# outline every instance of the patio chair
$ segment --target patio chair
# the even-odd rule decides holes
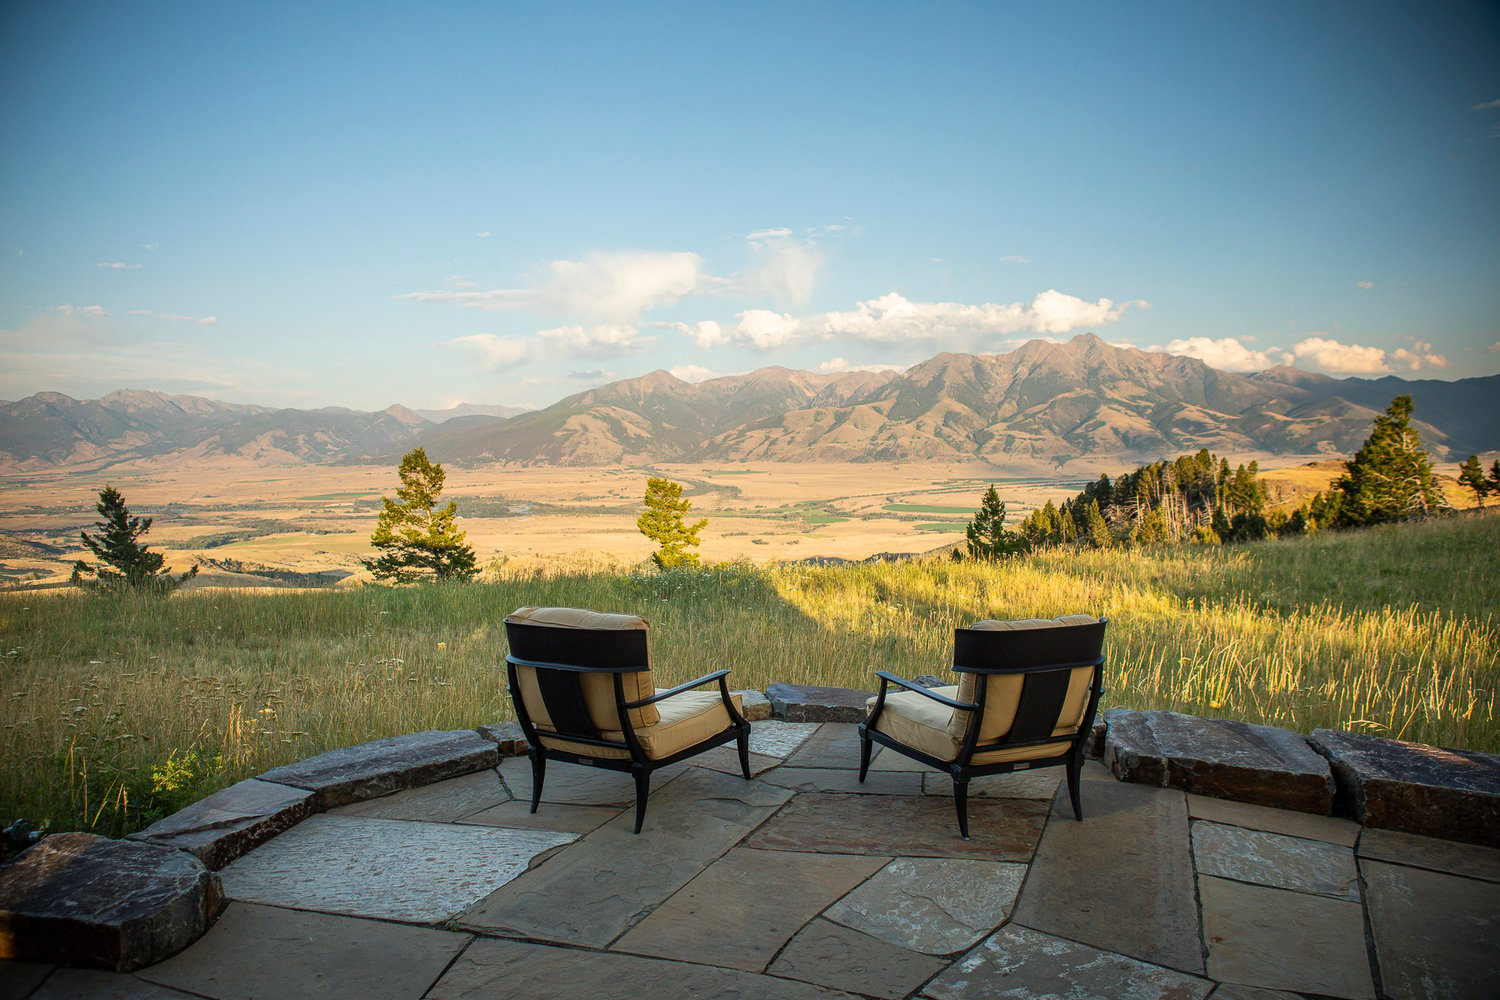
[[[873,742],[949,774],[953,779],[955,804],[961,836],[968,840],[967,788],[970,778],[1048,766],[1065,765],[1070,796],[1076,819],[1082,821],[1079,774],[1102,689],[1102,644],[1107,621],[1083,614],[1058,618],[1011,621],[986,620],[955,631],[954,669],[960,677],[958,685],[930,689],[879,670],[880,692],[866,703],[870,713],[858,729],[861,739],[860,782],[866,779]],[[889,694],[891,684],[904,690]]]
[[[634,833],[640,833],[646,810],[651,772],[736,740],[743,777],[750,779],[748,752],[750,724],[743,716],[739,695],[730,695],[725,680],[731,670],[722,669],[667,690],[654,688],[648,646],[648,622],[642,617],[569,608],[522,607],[505,619],[509,650],[507,661],[508,689],[528,743],[533,775],[531,813],[538,811],[548,759],[631,773],[635,780],[637,798]],[[693,690],[717,681],[718,692]]]

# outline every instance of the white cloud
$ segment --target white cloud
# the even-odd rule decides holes
[[[1373,289],[1376,285],[1370,281],[1356,281],[1356,287],[1366,290]]]
[[[485,230],[476,232],[476,237],[481,238],[490,238],[492,235],[491,231]]]
[[[129,264],[122,262],[99,262],[95,266],[110,269],[127,270],[140,269],[142,264]]]
[[[1474,110],[1479,110],[1500,109],[1500,99],[1499,99],[1474,105]]]
[[[810,240],[799,240],[793,237],[790,229],[766,229],[748,235],[747,239],[753,262],[751,267],[735,280],[738,290],[757,299],[770,299],[773,303],[791,306],[803,306],[810,300],[825,260],[824,252]]]
[[[643,252],[635,253],[594,254],[581,261],[553,261],[543,276],[529,287],[517,289],[467,290],[430,290],[396,296],[408,301],[451,303],[479,309],[502,311],[524,311],[617,323],[630,322],[647,310],[671,305],[695,291],[708,279],[701,273],[702,258],[691,252]]]
[[[732,333],[725,330],[721,324],[712,319],[691,324],[676,322],[671,323],[659,322],[652,325],[660,328],[675,330],[692,338],[700,349],[707,350],[730,343],[732,339]]]
[[[906,370],[906,366],[891,364],[873,364],[853,365],[840,356],[821,363],[818,367],[818,372],[828,374],[858,371],[875,372],[882,372],[889,371],[898,372]]]
[[[686,382],[695,383],[704,381],[717,376],[711,369],[699,365],[685,364],[674,366],[668,370],[669,374]]]
[[[1316,336],[1307,338],[1292,346],[1292,351],[1297,361],[1330,374],[1388,374],[1391,370],[1385,361],[1386,353],[1382,348],[1342,343],[1331,339]]]
[[[1214,339],[1206,337],[1194,337],[1170,341],[1165,347],[1151,347],[1150,350],[1197,358],[1213,368],[1230,371],[1259,371],[1281,364],[1290,364],[1294,358],[1291,354],[1281,350],[1259,351],[1248,348],[1235,338]]]
[[[140,245],[143,250],[153,251],[159,248],[160,244],[159,241]]]
[[[56,307],[56,311],[67,317],[81,316],[86,317],[99,317],[108,316],[109,312],[102,307],[97,305],[78,307],[71,304],[64,304]]]
[[[801,339],[803,321],[792,316],[763,309],[750,309],[737,314],[738,323],[732,336],[734,341],[763,350],[769,350],[786,345],[794,340]]]
[[[216,316],[197,317],[188,315],[176,314],[154,313],[147,311],[146,315],[154,315],[158,318],[166,320],[189,322],[202,326],[208,326],[215,325],[217,321]]]
[[[1425,368],[1447,369],[1451,364],[1444,356],[1434,353],[1432,343],[1413,340],[1411,349],[1399,348],[1391,354],[1391,359],[1394,364],[1415,372]]]
[[[539,331],[537,335],[541,341],[557,346],[571,354],[578,355],[609,355],[639,350],[649,342],[649,338],[643,338],[634,326],[619,324],[603,324],[589,327],[573,325]]]
[[[527,342],[512,338],[505,338],[485,333],[456,338],[434,346],[449,346],[461,348],[476,357],[484,368],[491,371],[515,366],[524,362],[531,351]]]

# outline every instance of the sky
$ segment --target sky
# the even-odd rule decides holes
[[[1500,373],[1500,8],[1490,2],[992,3],[81,3],[8,0],[0,19],[0,399],[49,390],[87,399],[130,387],[265,405],[442,408],[462,402],[540,407],[598,384],[664,369],[690,381],[777,365],[818,372],[912,365],[942,351],[994,353],[1092,331],[1111,343],[1191,355],[1235,372],[1286,364],[1339,376],[1455,379]]]

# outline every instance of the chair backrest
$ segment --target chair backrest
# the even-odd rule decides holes
[[[540,729],[589,736],[622,730],[614,685],[617,674],[621,678],[624,702],[651,697],[656,692],[650,668],[647,620],[638,616],[568,608],[522,607],[504,619],[511,658],[529,662],[512,664],[523,707],[532,724]],[[628,710],[629,726],[637,731],[656,724],[661,716],[654,705]]]
[[[976,743],[982,745],[997,742],[1017,744],[1075,735],[1083,723],[1102,664],[1102,646],[1106,621],[1087,615],[1071,615],[1053,619],[1032,619],[1009,621],[985,620],[955,631],[954,667],[960,678],[958,701],[977,702],[981,684],[985,685],[984,712]],[[956,741],[964,739],[971,712],[956,709],[949,723],[948,734]]]

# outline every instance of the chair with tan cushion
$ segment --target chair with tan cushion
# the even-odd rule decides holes
[[[548,758],[632,773],[637,791],[635,833],[642,829],[652,771],[736,740],[743,775],[749,781],[748,743],[751,724],[743,717],[740,696],[728,693],[726,668],[666,690],[654,688],[648,645],[648,622],[642,617],[569,608],[522,607],[505,619],[509,650],[507,657],[508,689],[530,748],[533,777],[532,813],[538,810]],[[718,692],[694,690],[717,680]]]
[[[880,670],[880,693],[866,702],[870,714],[859,727],[861,742],[860,782],[866,779],[873,742],[950,774],[961,835],[968,840],[967,785],[973,777],[1055,765],[1066,765],[1069,791],[1076,819],[1082,820],[1078,776],[1102,690],[1102,646],[1107,620],[1072,614],[1057,619],[985,620],[955,631],[954,664],[958,685],[927,688]],[[890,694],[892,684],[904,690]]]

